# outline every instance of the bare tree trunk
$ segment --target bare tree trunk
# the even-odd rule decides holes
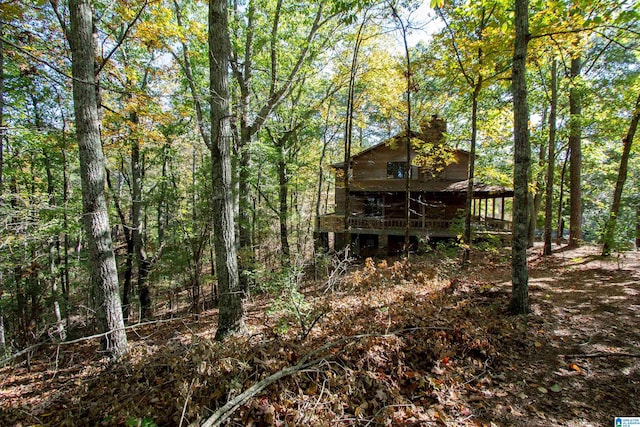
[[[635,238],[635,242],[636,250],[640,250],[640,204],[636,209],[636,217]]]
[[[233,213],[230,149],[230,128],[228,74],[230,47],[228,29],[227,0],[209,0],[209,49],[211,108],[211,132],[212,140],[210,145],[212,161],[213,205],[214,242],[216,257],[216,269],[219,286],[220,300],[218,327],[215,338],[220,340],[244,328],[243,290],[240,286],[235,241],[235,227]]]
[[[469,160],[468,171],[468,181],[466,194],[465,207],[464,239],[465,247],[463,251],[462,262],[463,267],[467,265],[470,257],[470,250],[472,245],[471,214],[474,189],[475,163],[477,139],[477,122],[478,100],[482,84],[482,76],[479,76],[478,81],[474,88],[472,96],[472,109],[471,136]]]
[[[569,97],[570,120],[569,127],[570,169],[570,226],[568,247],[578,247],[582,238],[582,199],[581,176],[582,157],[581,152],[581,97],[580,90],[577,86],[581,70],[581,57],[577,54],[571,58],[570,72],[571,86]]]
[[[286,162],[284,150],[284,147],[280,147],[280,157],[278,161],[279,199],[279,215],[280,235],[282,255],[282,264],[285,266],[290,264],[290,249],[288,235],[287,217],[288,211],[288,205],[287,201],[288,195],[288,180],[286,168]]]
[[[606,256],[610,255],[613,241],[615,236],[615,232],[621,203],[622,194],[627,175],[629,157],[633,141],[640,117],[640,93],[634,106],[634,110],[628,131],[623,140],[623,150],[619,167],[617,180],[609,218],[605,226],[605,233],[603,239],[603,246],[602,255]]]
[[[352,56],[352,59],[348,89],[347,106],[345,126],[344,145],[344,157],[343,178],[344,196],[345,200],[344,205],[344,231],[343,236],[344,242],[344,249],[346,249],[346,256],[348,256],[351,248],[351,234],[350,219],[351,213],[350,190],[350,182],[351,156],[353,121],[354,111],[353,111],[357,73],[359,51],[363,40],[363,31],[367,21],[366,12],[363,20],[359,27]]]
[[[407,258],[410,252],[411,206],[411,116],[412,112],[411,107],[411,85],[412,73],[410,55],[407,40],[407,29],[392,3],[389,3],[394,17],[398,22],[401,28],[405,53],[406,79],[406,105],[407,109],[406,124],[406,139],[405,143],[406,153],[405,200],[405,220],[404,245],[404,253]]]
[[[133,137],[131,149],[131,167],[132,171],[131,175],[132,193],[132,231],[131,236],[134,246],[138,271],[137,280],[137,286],[139,295],[140,307],[140,320],[147,319],[151,316],[151,295],[148,282],[148,278],[151,268],[151,263],[146,253],[145,246],[142,216],[143,200],[142,181],[143,173],[140,152],[140,145],[137,137]],[[129,118],[132,122],[137,124],[139,121],[136,113],[132,113]]]
[[[556,124],[557,116],[557,100],[558,96],[557,89],[557,60],[553,59],[551,66],[551,94],[549,120],[548,119],[549,128],[547,166],[546,179],[545,200],[544,244],[543,255],[548,256],[552,254],[552,241],[551,236],[552,228],[553,206],[553,188],[555,165]]]
[[[58,284],[57,282],[58,276],[57,271],[61,260],[59,256],[56,263],[56,248],[59,248],[59,237],[57,237],[49,243],[48,251],[49,253],[49,282],[51,289],[51,297],[54,313],[56,320],[56,331],[60,340],[64,340],[66,336],[65,326],[62,317],[59,300]],[[56,207],[55,189],[53,179],[53,174],[51,166],[51,160],[45,148],[42,149],[47,179],[47,192],[49,196],[49,204],[52,208]]]
[[[528,287],[527,246],[528,211],[528,185],[530,162],[529,130],[528,125],[529,117],[527,97],[526,74],[526,62],[528,38],[528,0],[515,0],[515,24],[516,32],[512,76],[514,107],[514,211],[512,247],[512,294],[509,306],[510,311],[515,314],[527,314],[530,310]]]
[[[569,154],[567,150],[561,171],[560,181],[559,196],[557,216],[558,220],[557,227],[557,237],[556,242],[559,246],[562,243],[564,228],[563,210],[564,194],[566,170]]]
[[[83,201],[84,221],[87,236],[92,278],[96,291],[99,324],[102,331],[107,333],[104,343],[105,348],[115,359],[128,352],[128,345],[124,327],[120,298],[118,291],[118,275],[112,243],[105,194],[105,174],[104,161],[100,136],[100,123],[96,90],[97,84],[94,67],[94,48],[91,0],[70,0],[69,5],[71,22],[70,43],[72,51],[73,95],[76,121],[76,134],[78,141]]]
[[[4,31],[4,24],[0,21],[0,206],[4,205],[4,196],[3,192],[4,188],[3,176],[4,162],[4,140],[5,136],[4,121],[4,45],[3,41]],[[3,281],[4,277],[3,271],[0,269],[0,355],[4,355],[6,346],[4,322],[1,300],[2,290],[4,287]]]

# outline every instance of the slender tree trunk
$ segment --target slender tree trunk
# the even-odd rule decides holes
[[[287,200],[288,196],[288,180],[287,176],[285,155],[284,151],[284,147],[280,147],[280,157],[278,161],[279,199],[279,214],[280,234],[282,257],[282,263],[284,267],[290,264],[290,248],[289,244],[287,220],[288,206]]]
[[[133,267],[135,255],[135,246],[132,236],[131,227],[122,208],[120,201],[120,192],[118,183],[118,188],[114,188],[112,182],[109,170],[106,171],[106,179],[108,187],[112,194],[112,199],[114,203],[121,225],[123,231],[124,239],[126,245],[125,268],[123,275],[122,306],[123,314],[123,319],[126,324],[129,320],[131,311],[131,299],[133,272]]]
[[[142,218],[143,200],[143,185],[142,180],[143,174],[139,140],[133,136],[131,143],[131,167],[132,171],[131,175],[132,197],[132,230],[131,237],[133,241],[138,271],[137,278],[137,286],[139,295],[141,320],[148,319],[151,315],[151,294],[148,282],[148,278],[151,268],[151,263],[146,254],[144,236],[144,230]],[[135,112],[130,115],[130,120],[135,124],[139,123],[138,117]]]
[[[351,248],[351,228],[350,224],[351,210],[350,180],[352,137],[353,125],[355,89],[357,75],[358,59],[360,49],[363,39],[363,31],[367,21],[366,13],[359,27],[352,56],[352,60],[349,79],[345,127],[344,144],[344,160],[343,175],[344,199],[344,231],[343,236],[344,242],[345,255],[348,256]]]
[[[73,96],[76,121],[76,134],[78,141],[83,201],[84,223],[87,236],[92,280],[96,289],[97,303],[97,315],[101,329],[107,335],[103,345],[115,359],[128,352],[127,338],[125,333],[120,298],[118,291],[118,274],[112,245],[105,193],[104,161],[100,137],[100,124],[96,91],[97,84],[94,67],[94,52],[93,29],[91,1],[87,0],[70,0],[69,4],[71,28],[71,36],[70,43],[72,51]]]
[[[407,30],[404,23],[398,14],[394,6],[390,3],[394,17],[398,22],[401,28],[405,53],[406,79],[406,105],[407,109],[406,124],[406,138],[405,142],[406,156],[405,196],[405,222],[404,245],[404,253],[407,258],[410,252],[411,209],[411,118],[412,113],[411,104],[412,70],[411,66],[410,53],[407,41]]]
[[[4,44],[3,40],[4,34],[4,23],[0,21],[0,203],[4,203],[3,195],[4,185],[3,179],[4,163],[4,147],[5,133],[4,110]],[[0,319],[1,321],[1,314]]]
[[[513,62],[512,77],[514,108],[514,211],[512,247],[512,294],[509,306],[510,311],[515,314],[524,314],[530,312],[530,306],[528,288],[527,245],[528,211],[528,185],[530,161],[529,129],[528,125],[529,117],[527,97],[526,74],[526,67],[527,47],[529,35],[528,30],[528,0],[515,0],[515,24],[516,32]]]
[[[559,246],[562,243],[564,228],[563,210],[565,181],[566,173],[566,168],[568,163],[569,155],[568,150],[567,150],[561,171],[560,182],[558,206],[558,210],[557,237],[556,242]]]
[[[603,239],[603,246],[602,255],[606,256],[610,255],[614,239],[617,222],[617,218],[619,214],[623,190],[627,175],[628,165],[629,158],[633,141],[640,117],[640,93],[634,106],[634,110],[628,131],[623,140],[623,149],[611,209],[608,221],[605,226],[605,233]]]
[[[553,212],[553,189],[555,166],[556,123],[557,119],[557,101],[558,97],[557,88],[557,60],[553,59],[551,66],[551,98],[550,103],[549,122],[548,153],[546,177],[545,200],[544,246],[543,255],[548,256],[552,254],[552,241],[551,237]]]
[[[472,242],[472,232],[471,228],[472,216],[472,205],[474,189],[475,163],[477,140],[477,123],[478,101],[479,96],[482,85],[482,76],[480,76],[478,81],[474,88],[472,96],[472,109],[471,136],[469,160],[468,171],[468,180],[465,204],[464,242],[465,246],[463,251],[462,264],[464,267],[468,264]]]
[[[545,161],[545,154],[546,148],[543,143],[539,151],[538,160],[540,167],[533,186],[535,189],[532,194],[529,194],[529,210],[530,208],[527,242],[527,248],[533,248],[535,241],[535,233],[537,226],[537,220],[541,205],[543,192],[542,189],[542,183],[544,179],[544,170],[542,167]],[[546,119],[546,110],[543,115],[543,124]]]
[[[216,255],[216,268],[219,286],[220,300],[218,327],[216,339],[220,340],[244,328],[243,290],[240,286],[235,241],[235,227],[233,213],[230,150],[230,128],[228,74],[230,51],[227,4],[227,0],[209,0],[209,51],[211,106],[211,131],[212,139],[210,147],[212,160],[213,204],[214,243]]]
[[[578,82],[581,70],[581,57],[577,54],[571,58],[570,70],[571,86],[569,97],[570,120],[569,127],[570,171],[570,221],[569,238],[568,247],[578,247],[582,239],[582,199],[581,176],[582,159],[581,150],[581,92],[578,86]]]
[[[636,217],[635,238],[635,244],[636,250],[640,250],[640,204],[636,209]]]
[[[69,195],[69,184],[67,158],[66,119],[63,108],[61,107],[63,127],[62,132],[62,136],[61,155],[62,159],[63,197],[63,227],[64,231],[63,240],[63,270],[61,273],[61,284],[64,303],[64,310],[66,314],[66,324],[69,325],[69,312],[68,308],[69,298],[69,285],[70,281],[69,264],[69,247],[70,243],[68,229],[69,231],[68,207]],[[61,106],[60,96],[59,98],[59,105]]]
[[[66,336],[65,326],[62,317],[59,299],[58,284],[57,280],[59,276],[57,272],[61,260],[59,256],[56,263],[56,248],[59,248],[59,237],[57,237],[49,243],[48,251],[49,253],[49,282],[51,289],[51,297],[54,313],[56,320],[56,331],[60,340],[64,340]],[[49,196],[49,204],[52,208],[56,208],[56,203],[55,191],[51,161],[46,149],[43,149],[43,155],[47,180],[47,192]]]
[[[4,33],[4,24],[0,21],[0,207],[4,205],[4,184],[3,180],[4,160],[4,140],[5,136],[4,119],[4,45],[3,41]],[[0,355],[4,355],[6,347],[4,320],[1,299],[4,286],[3,280],[4,278],[4,273],[0,268]]]

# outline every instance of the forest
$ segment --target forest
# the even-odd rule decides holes
[[[430,0],[332,0],[316,3],[281,0],[0,0],[0,425],[278,425],[572,425],[611,425],[616,416],[640,416],[640,404],[629,397],[640,393],[640,149],[634,140],[640,115],[640,3],[630,0]],[[404,143],[407,162],[390,162],[402,191],[401,249],[392,254],[359,257],[355,250],[353,160],[359,152]],[[451,161],[452,151],[469,158],[459,192],[465,204],[447,226],[453,238],[421,237],[410,245],[412,217],[421,200],[410,188],[412,167],[437,181]],[[479,231],[473,217],[497,204],[474,204],[482,182],[514,196],[499,208],[511,225],[506,239]],[[441,143],[416,138],[436,117],[447,125]],[[326,241],[319,231],[322,216],[336,215],[338,235]],[[335,214],[340,189],[344,213]]]

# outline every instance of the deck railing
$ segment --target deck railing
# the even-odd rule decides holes
[[[357,217],[350,217],[349,224],[352,230],[391,231],[404,230],[406,226],[406,218]],[[410,219],[410,230],[423,232],[446,231],[450,230],[455,220],[437,219],[423,217]],[[511,231],[511,222],[504,220],[492,218],[474,218],[472,225],[476,231],[499,231],[506,232]],[[344,217],[340,215],[331,214],[319,216],[319,231],[325,231],[340,232],[344,230]]]

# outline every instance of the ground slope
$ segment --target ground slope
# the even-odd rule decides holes
[[[129,330],[133,354],[120,364],[110,365],[98,352],[98,343],[90,340],[68,345],[43,345],[31,358],[0,369],[0,425],[185,425],[207,416],[253,385],[270,380],[272,374],[289,370],[234,410],[224,413],[227,425],[364,425],[611,426],[615,416],[640,414],[640,284],[640,255],[635,252],[604,259],[597,256],[597,248],[588,247],[570,251],[559,249],[550,257],[542,259],[536,247],[530,253],[531,316],[510,316],[506,312],[510,291],[508,250],[474,252],[470,269],[461,272],[454,261],[440,253],[404,260],[370,260],[338,281],[319,281],[304,287],[305,305],[296,305],[299,294],[283,291],[278,305],[271,294],[252,296],[248,306],[249,333],[221,344],[214,342],[215,310],[196,317],[175,318]]]

